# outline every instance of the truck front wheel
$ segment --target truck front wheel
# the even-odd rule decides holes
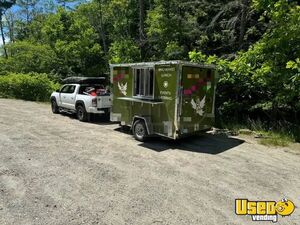
[[[88,120],[89,115],[88,114],[86,111],[84,106],[80,105],[78,107],[77,105],[76,111],[78,120],[82,122],[87,122]]]
[[[52,111],[54,114],[58,114],[59,112],[59,108],[57,104],[56,100],[52,99],[54,100],[51,100],[51,107]]]
[[[136,140],[143,142],[147,139],[148,132],[147,131],[145,124],[142,120],[138,120],[134,123],[133,130],[133,134]]]

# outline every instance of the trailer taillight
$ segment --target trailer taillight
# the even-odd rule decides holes
[[[92,105],[93,107],[97,107],[97,98],[93,98],[92,101]]]

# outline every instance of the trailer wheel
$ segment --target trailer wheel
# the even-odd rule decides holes
[[[51,102],[51,107],[52,111],[54,114],[58,114],[59,112],[59,108],[57,104],[56,100],[52,99]]]
[[[145,124],[142,120],[138,120],[134,123],[133,130],[133,134],[136,140],[143,142],[147,139],[148,132],[147,131]]]
[[[76,109],[76,112],[78,120],[82,122],[88,122],[89,119],[88,118],[89,116],[85,109],[85,107],[81,105],[78,105]]]

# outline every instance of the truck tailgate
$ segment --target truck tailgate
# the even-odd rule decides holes
[[[97,96],[97,107],[100,108],[110,108],[112,105],[112,100],[111,96]]]

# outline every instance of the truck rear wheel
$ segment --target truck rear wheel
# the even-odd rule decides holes
[[[78,107],[77,105],[76,111],[77,117],[79,121],[83,122],[87,122],[89,120],[89,116],[85,109],[85,107],[81,105],[79,105]]]
[[[51,107],[52,111],[54,114],[58,114],[59,112],[59,108],[57,104],[56,100],[52,99],[51,102]]]
[[[146,141],[148,134],[144,121],[140,120],[138,120],[134,123],[133,128],[133,134],[136,140],[143,142]]]

